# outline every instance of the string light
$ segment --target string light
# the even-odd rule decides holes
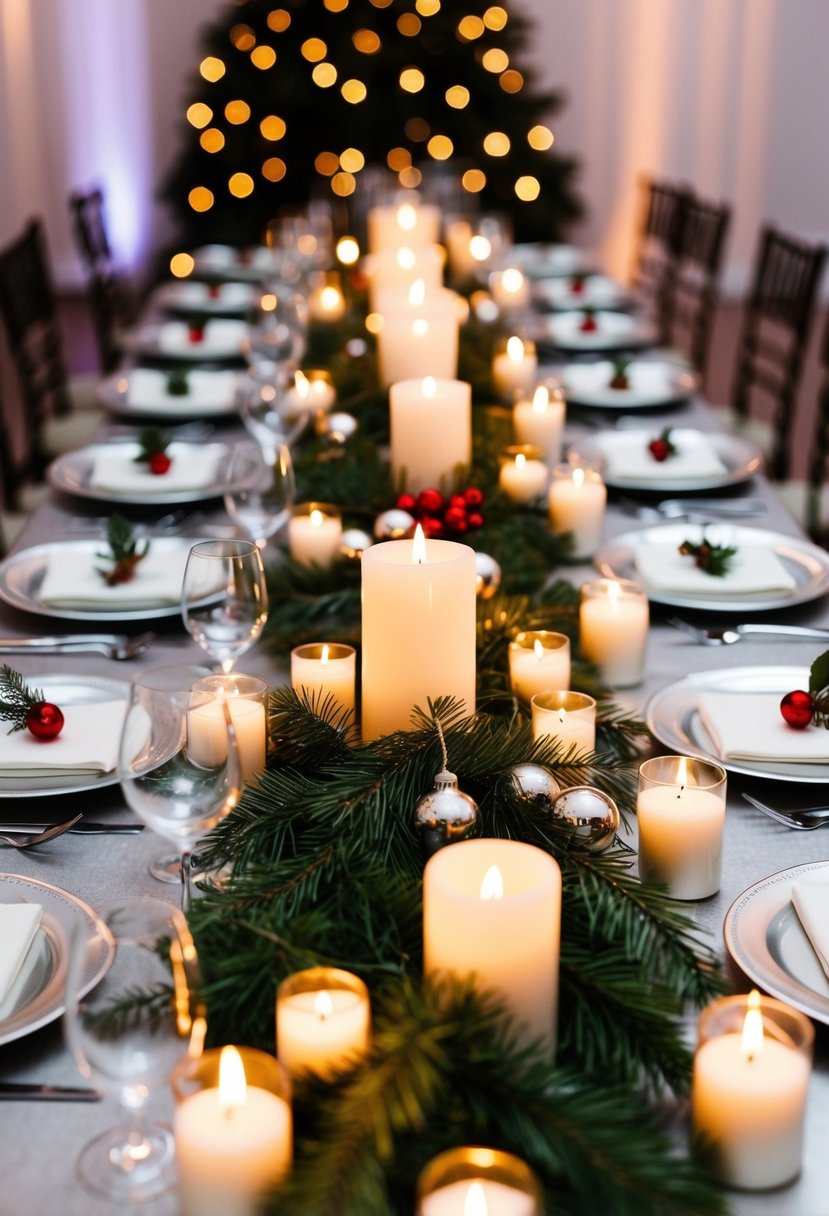
[[[259,45],[251,53],[251,61],[259,70],[267,70],[275,64],[277,57],[276,53],[272,47],[265,45]]]
[[[333,192],[340,197],[346,197],[353,193],[356,188],[356,180],[351,173],[343,172],[338,172],[331,180],[331,187]]]
[[[290,14],[285,9],[274,9],[268,15],[267,20],[267,24],[270,29],[276,32],[283,32],[290,26],[291,20]]]
[[[356,31],[352,36],[352,41],[356,49],[360,52],[366,54],[375,54],[381,47],[381,41],[378,35],[374,31],[367,29],[361,29]]]
[[[400,74],[399,81],[401,88],[410,93],[416,93],[422,90],[425,84],[425,76],[418,68],[406,68]]]
[[[214,203],[214,195],[209,189],[203,186],[198,186],[191,189],[188,195],[188,201],[191,208],[197,212],[204,212],[210,209]]]
[[[499,48],[489,48],[482,56],[481,62],[484,69],[494,74],[502,73],[509,65],[509,57],[506,52]]]
[[[415,37],[420,33],[422,26],[420,19],[414,13],[405,13],[400,16],[397,21],[397,28],[400,34],[407,37]]]
[[[485,188],[487,180],[486,176],[483,171],[476,169],[471,169],[464,172],[461,181],[463,188],[470,193],[477,193]]]
[[[521,73],[513,69],[509,69],[502,74],[499,79],[500,86],[504,92],[512,94],[518,93],[524,87],[524,78]]]
[[[195,266],[195,261],[191,254],[184,252],[180,252],[173,255],[169,264],[169,268],[172,275],[177,278],[186,278],[191,274]]]
[[[445,95],[445,100],[450,107],[457,109],[463,109],[468,105],[470,98],[469,90],[463,86],[459,85],[455,85],[447,89]]]
[[[190,105],[186,112],[187,121],[192,125],[198,129],[206,127],[211,121],[213,117],[213,111],[209,106],[201,102],[197,102]]]
[[[530,146],[535,150],[544,151],[549,149],[552,145],[554,141],[554,136],[552,131],[547,127],[543,125],[536,125],[527,133],[527,140]]]
[[[499,6],[493,6],[486,10],[483,16],[483,22],[488,29],[495,31],[500,31],[506,26],[508,19],[508,15],[505,9]]]
[[[199,70],[203,78],[212,84],[225,76],[226,68],[222,60],[216,57],[210,56],[202,60]]]
[[[517,196],[521,201],[533,201],[539,196],[541,188],[538,180],[535,176],[529,175],[525,175],[520,177],[516,180],[514,189]]]
[[[254,188],[254,182],[252,177],[248,173],[242,172],[237,172],[232,175],[229,180],[228,185],[230,192],[234,197],[243,198],[251,194]]]
[[[272,157],[265,160],[262,167],[262,173],[265,178],[273,183],[282,180],[285,176],[288,168],[282,158]]]
[[[367,90],[365,84],[361,81],[357,79],[350,79],[345,81],[341,88],[341,94],[346,101],[352,104],[357,104],[363,101],[367,95]]]
[[[339,159],[342,169],[350,173],[356,173],[362,170],[365,164],[365,158],[362,152],[358,149],[350,147],[342,152]]]
[[[268,141],[275,142],[283,138],[286,133],[287,127],[285,122],[281,117],[274,115],[268,115],[261,120],[260,125],[260,131],[263,137]]]
[[[486,28],[481,18],[471,15],[467,15],[461,20],[457,28],[457,33],[461,40],[472,41],[480,37],[484,34]]]
[[[439,134],[431,137],[427,144],[427,151],[435,160],[446,160],[453,154],[454,146],[451,139],[444,135]]]
[[[251,112],[250,106],[243,100],[236,99],[227,103],[224,113],[228,122],[234,125],[239,125],[245,122],[250,118]]]
[[[511,146],[509,138],[504,132],[495,131],[487,134],[484,139],[483,143],[484,151],[489,155],[495,157],[501,157],[508,154]]]
[[[337,78],[337,71],[333,64],[326,62],[316,64],[312,72],[312,78],[315,84],[322,88],[332,87],[336,82]]]
[[[218,128],[210,127],[203,131],[200,136],[199,142],[201,147],[209,153],[216,153],[222,150],[225,145],[225,138],[222,132]]]
[[[327,53],[327,44],[319,38],[313,37],[304,41],[301,46],[300,50],[303,57],[310,62],[318,62],[324,59]]]

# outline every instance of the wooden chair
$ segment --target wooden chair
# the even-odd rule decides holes
[[[44,501],[48,493],[48,487],[38,480],[38,456],[33,428],[29,426],[23,411],[15,413],[10,409],[8,396],[0,399],[0,555],[4,555],[22,530],[30,513]]]
[[[632,281],[637,294],[658,325],[661,342],[669,342],[669,327],[674,286],[682,232],[683,211],[690,192],[686,187],[643,178],[644,203],[636,250]]]
[[[804,356],[814,312],[818,287],[826,255],[825,246],[808,244],[767,226],[761,232],[752,285],[739,342],[736,376],[732,399],[735,428],[753,435],[767,449],[770,476],[783,481],[790,472],[791,435],[797,391],[800,381]],[[772,402],[772,417],[770,427],[753,427],[749,408],[758,393]]]
[[[122,335],[135,318],[135,307],[129,291],[122,277],[117,273],[106,229],[103,193],[99,187],[86,192],[75,192],[70,197],[69,204],[77,249],[89,274],[89,300],[102,372],[106,374],[114,370],[122,356]]]
[[[666,334],[669,344],[677,346],[690,360],[696,370],[704,377],[708,359],[711,332],[719,296],[719,277],[730,219],[730,207],[701,200],[689,192],[682,201],[676,267],[666,299]]]
[[[829,547],[829,483],[826,478],[829,467],[829,319],[824,332],[820,357],[821,377],[816,404],[816,413],[806,478],[790,479],[775,484],[776,491],[786,506],[812,537],[825,547]]]

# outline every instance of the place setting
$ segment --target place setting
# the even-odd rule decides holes
[[[567,354],[598,354],[607,352],[642,350],[656,345],[659,334],[654,323],[641,315],[612,311],[607,307],[594,309],[586,307],[580,310],[554,312],[534,317],[528,327],[528,334],[539,344]]]
[[[643,411],[686,404],[699,388],[698,377],[689,367],[673,359],[662,358],[657,355],[645,357],[619,355],[618,359],[568,363],[556,368],[569,404],[596,410]]]
[[[233,317],[244,318],[257,301],[261,293],[256,283],[232,280],[212,280],[208,278],[201,280],[197,279],[173,280],[159,287],[152,297],[153,306],[174,314],[181,313],[187,315],[202,314],[208,317]]]
[[[245,353],[249,330],[247,321],[235,318],[192,315],[186,320],[153,321],[132,330],[128,349],[135,355],[141,355],[168,362],[173,361],[192,363],[226,362],[240,360]]]
[[[677,494],[724,490],[747,481],[763,468],[762,450],[749,440],[720,431],[704,432],[688,426],[672,425],[653,429],[628,427],[603,430],[578,438],[570,450],[576,460],[600,466],[606,484],[615,489],[652,494],[670,492]]]
[[[114,413],[131,417],[171,420],[201,420],[234,416],[238,411],[238,396],[242,379],[240,371],[179,366],[167,371],[151,367],[135,366],[126,368],[103,380],[97,390],[98,399],[104,407]]]

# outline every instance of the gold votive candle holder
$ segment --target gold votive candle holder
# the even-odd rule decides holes
[[[278,1059],[293,1077],[308,1073],[328,1077],[349,1066],[368,1051],[371,1037],[371,1015],[368,988],[359,977],[345,970],[327,967],[315,967],[295,973],[280,984],[276,995],[276,1034]]]
[[[417,1216],[464,1216],[468,1212],[485,1213],[489,1216],[543,1216],[543,1197],[539,1181],[528,1165],[515,1155],[484,1147],[469,1146],[452,1149],[437,1156],[421,1170],[417,1185]]]

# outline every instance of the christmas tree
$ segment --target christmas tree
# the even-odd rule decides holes
[[[164,195],[177,215],[182,239],[192,245],[214,240],[243,245],[259,239],[267,223],[283,208],[304,205],[314,196],[352,202],[371,167],[384,165],[392,182],[410,188],[435,175],[455,183],[458,197],[473,207],[510,214],[516,239],[556,240],[581,209],[571,187],[576,163],[553,152],[554,135],[547,123],[562,104],[559,95],[535,89],[532,70],[519,63],[531,32],[527,20],[507,7],[474,0],[239,0],[204,34],[204,56],[190,92],[183,149],[165,184]]]

